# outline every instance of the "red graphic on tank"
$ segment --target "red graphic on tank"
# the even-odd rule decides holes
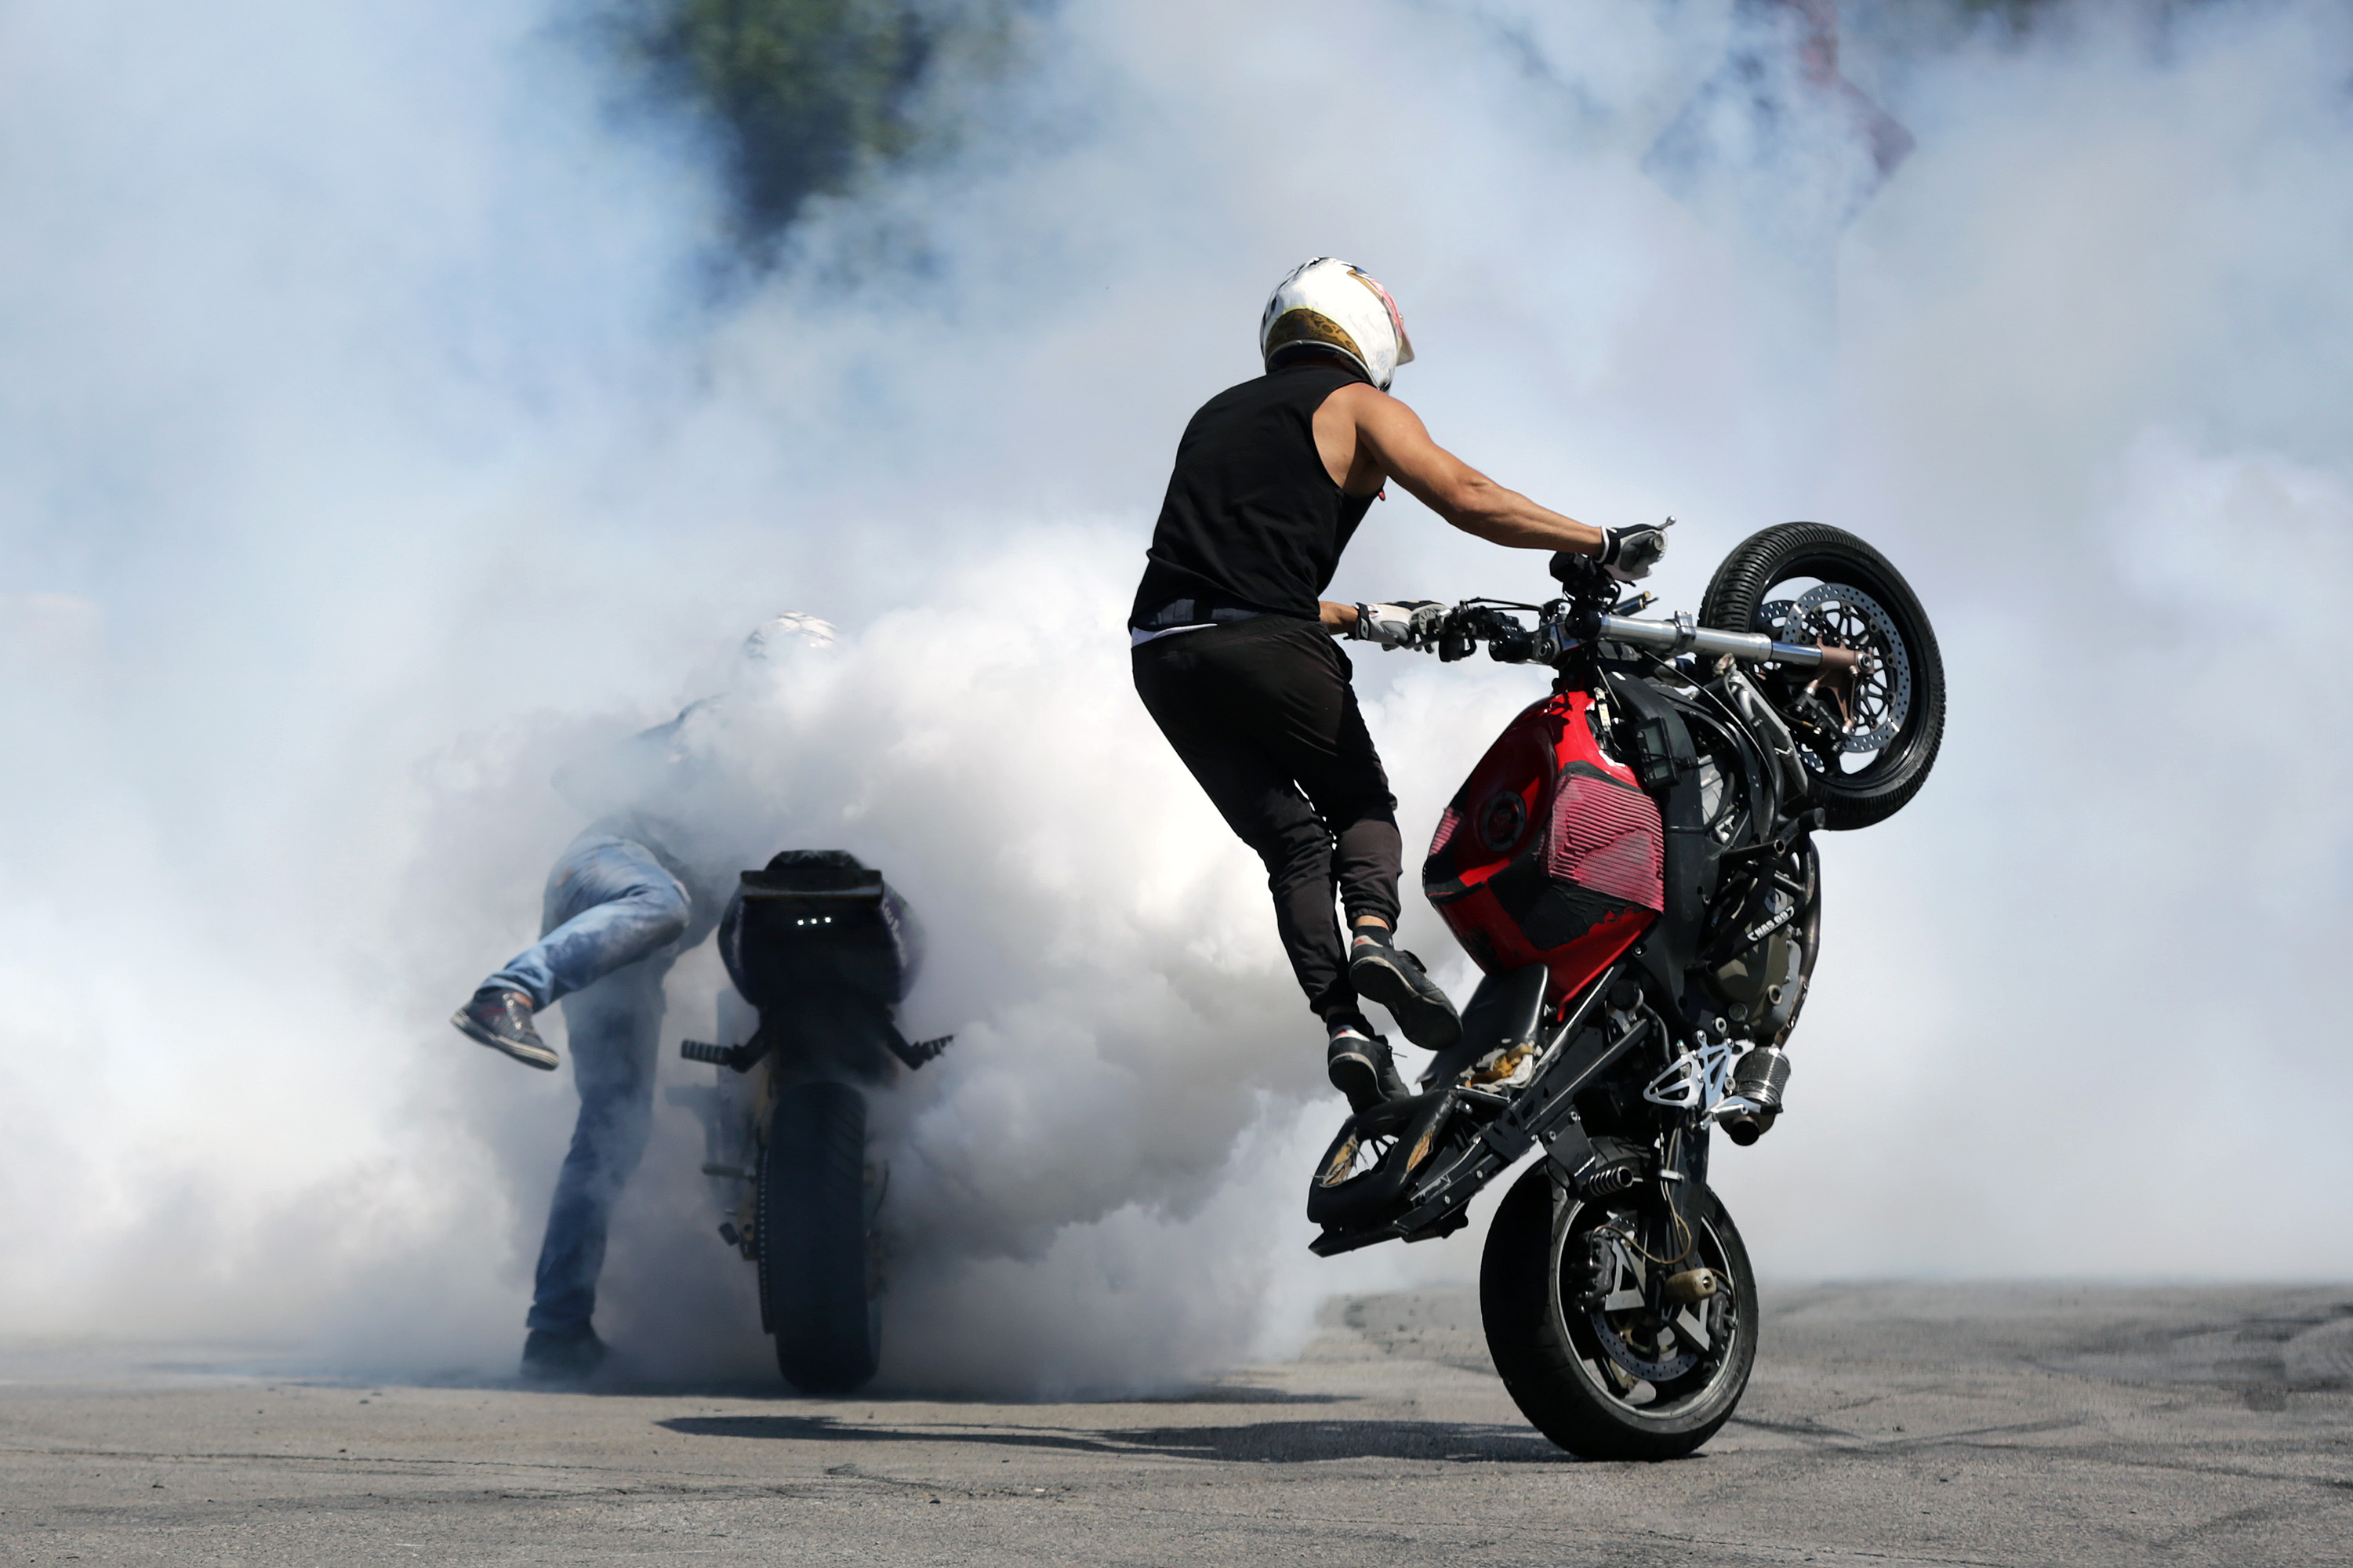
[[[1556,693],[1523,711],[1491,747],[1441,816],[1423,873],[1425,893],[1475,961],[1491,973],[1543,963],[1550,973],[1549,997],[1554,1002],[1579,991],[1639,940],[1663,907],[1663,831],[1658,808],[1627,768],[1604,752],[1596,736],[1588,692]]]

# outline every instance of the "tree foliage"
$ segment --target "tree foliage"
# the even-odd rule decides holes
[[[917,141],[909,101],[934,52],[940,26],[906,0],[636,0],[632,28],[636,43],[663,82],[709,116],[723,138],[744,239],[756,249],[771,244],[812,195],[844,191],[873,163],[904,154]]]

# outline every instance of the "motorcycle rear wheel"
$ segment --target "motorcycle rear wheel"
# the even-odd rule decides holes
[[[1900,697],[1903,712],[1885,711],[1886,734],[1854,771],[1844,771],[1840,759],[1810,752],[1814,797],[1824,808],[1824,826],[1834,831],[1870,826],[1894,815],[1921,789],[1938,752],[1944,726],[1946,696],[1940,652],[1928,618],[1905,580],[1877,549],[1842,530],[1813,522],[1788,522],[1759,531],[1734,549],[1715,571],[1703,598],[1699,618],[1704,626],[1737,632],[1788,630],[1768,625],[1767,606],[1781,603],[1773,589],[1810,579],[1834,602],[1841,587],[1861,596],[1862,613],[1850,616],[1870,642],[1888,641],[1894,646],[1881,649],[1888,672],[1901,668],[1901,687],[1883,676],[1879,690],[1863,692],[1892,708]]]
[[[777,1098],[759,1172],[757,1193],[758,1274],[764,1322],[775,1337],[779,1369],[795,1389],[817,1396],[854,1392],[872,1376],[879,1360],[880,1313],[869,1220],[865,1100],[853,1086],[819,1080],[787,1087]]]
[[[1677,1333],[1673,1358],[1635,1338],[1641,1313],[1586,1307],[1577,1301],[1587,1236],[1613,1219],[1609,1210],[1562,1192],[1541,1160],[1516,1182],[1494,1216],[1482,1258],[1480,1303],[1490,1351],[1508,1393],[1531,1422],[1557,1446],[1588,1460],[1662,1460],[1691,1453],[1707,1441],[1733,1414],[1749,1380],[1757,1345],[1757,1298],[1753,1270],[1740,1236],[1713,1193],[1703,1185],[1680,1200],[1693,1236],[1693,1256],[1674,1267],[1712,1268],[1719,1278],[1719,1294],[1681,1314],[1708,1342],[1703,1351]],[[1653,1384],[1638,1372],[1645,1349],[1657,1358]],[[1602,1342],[1605,1333],[1616,1334],[1616,1352]]]

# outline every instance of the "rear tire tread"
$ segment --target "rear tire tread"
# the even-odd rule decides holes
[[[862,1094],[846,1083],[821,1081],[790,1087],[777,1098],[760,1173],[757,1228],[763,1319],[775,1338],[779,1370],[796,1388],[811,1394],[847,1394],[872,1377],[879,1352],[871,1298],[865,1184],[866,1107]]]
[[[1481,1266],[1481,1307],[1489,1350],[1506,1390],[1524,1415],[1552,1442],[1584,1459],[1654,1461],[1678,1458],[1700,1447],[1729,1419],[1745,1391],[1755,1355],[1754,1279],[1742,1241],[1713,1194],[1702,1187],[1704,1211],[1727,1251],[1734,1289],[1747,1293],[1747,1310],[1728,1384],[1687,1424],[1672,1428],[1640,1428],[1588,1389],[1575,1352],[1553,1313],[1553,1283],[1549,1277],[1555,1253],[1556,1185],[1541,1160],[1515,1183],[1495,1214]]]

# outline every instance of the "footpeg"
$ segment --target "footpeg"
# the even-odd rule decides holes
[[[723,1067],[739,1073],[745,1073],[765,1055],[768,1047],[765,1034],[763,1030],[755,1033],[750,1040],[733,1046],[724,1046],[711,1042],[690,1039],[681,1039],[680,1054],[682,1059]]]
[[[918,1068],[940,1055],[956,1038],[953,1034],[909,1043],[893,1028],[885,1043],[893,1055],[911,1070]]]

